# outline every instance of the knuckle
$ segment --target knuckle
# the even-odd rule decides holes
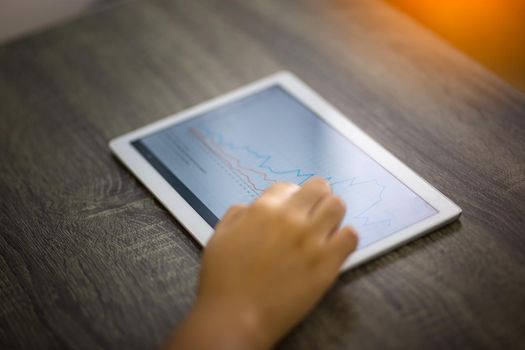
[[[294,212],[289,210],[282,210],[278,212],[278,218],[279,224],[286,228],[287,230],[292,231],[300,231],[304,226],[304,220],[298,215]]]
[[[281,210],[279,213],[279,220],[286,224],[293,225],[296,223],[296,219],[294,213],[288,210]]]
[[[310,190],[318,196],[318,197],[322,197],[330,194],[331,193],[331,189],[329,185],[325,183],[324,183],[320,185],[317,185]]]
[[[285,188],[287,188],[294,189],[299,187],[300,186],[296,184],[291,182],[282,182],[281,185]]]
[[[259,199],[251,204],[248,209],[250,212],[251,213],[267,212],[269,209],[270,208],[269,201],[263,199]]]
[[[333,196],[329,198],[329,200],[328,207],[329,211],[334,213],[335,214],[343,215],[344,214],[346,210],[346,206],[344,202],[340,197],[336,196]]]
[[[330,186],[329,184],[324,178],[320,177],[315,177],[310,180],[311,187],[312,186],[318,188],[322,190],[330,190]]]
[[[279,182],[270,186],[267,190],[276,191],[282,191],[290,189],[296,188],[298,185],[288,182]]]
[[[258,224],[270,220],[273,215],[274,210],[272,204],[266,201],[256,201],[249,206],[245,210],[244,217],[250,218],[251,222]]]
[[[320,264],[323,260],[322,249],[318,241],[310,240],[304,240],[306,241],[303,245],[308,257],[308,264],[311,269]]]
[[[323,178],[319,176],[313,176],[309,181],[310,184],[321,185],[326,184],[326,180]]]
[[[287,183],[281,183],[281,186],[280,191],[288,193],[293,193],[300,189],[300,186],[294,183],[290,183],[286,182]]]

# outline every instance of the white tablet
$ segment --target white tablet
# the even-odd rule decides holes
[[[269,185],[283,181],[302,184],[313,176],[321,176],[329,181],[333,191],[345,201],[348,208],[343,224],[351,224],[358,231],[360,239],[357,251],[345,262],[342,269],[352,267],[458,218],[461,209],[368,136],[328,103],[292,74],[284,71],[119,137],[110,142],[111,150],[184,226],[204,246],[212,234],[213,228],[232,204],[253,202]]]

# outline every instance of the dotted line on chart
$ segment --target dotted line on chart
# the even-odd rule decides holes
[[[204,153],[208,155],[219,167],[225,171],[227,175],[251,197],[255,199],[259,197],[259,195],[255,193],[254,192],[251,188],[249,188],[239,175],[235,172],[230,169],[230,167],[225,166],[224,162],[220,160],[214,155],[212,154],[203,147],[205,146],[200,145],[200,147],[202,147],[205,152]]]

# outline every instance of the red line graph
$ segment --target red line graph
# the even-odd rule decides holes
[[[269,178],[267,173],[250,168],[244,167],[241,163],[239,159],[231,155],[224,152],[220,147],[212,141],[208,141],[202,133],[198,130],[194,128],[190,128],[189,131],[193,135],[207,148],[214,154],[226,163],[230,168],[235,169],[242,175],[256,192],[263,192],[264,189],[259,188],[255,185],[247,174],[243,172],[243,170],[252,172],[261,175],[265,181],[272,182],[274,183],[278,181],[270,178]],[[233,160],[233,165],[229,159]]]

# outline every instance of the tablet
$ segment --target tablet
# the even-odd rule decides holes
[[[343,265],[342,270],[355,266],[449,222],[459,217],[461,209],[373,140],[291,73],[281,72],[110,141],[110,149],[187,229],[204,246],[213,233],[213,228],[232,204],[253,202],[270,185],[283,181],[301,185],[314,176],[319,176],[328,180],[334,193],[341,197],[347,204],[347,212],[342,224],[350,224],[357,230],[360,238],[358,248]]]

